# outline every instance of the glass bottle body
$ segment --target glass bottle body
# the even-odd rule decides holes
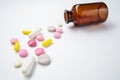
[[[64,13],[64,18],[66,23],[72,22],[76,25],[85,25],[94,24],[101,23],[105,21],[106,21],[106,20],[108,16],[108,9],[105,3],[101,2],[96,2],[98,3],[93,3],[79,4],[74,5],[71,11],[69,11],[65,10]]]

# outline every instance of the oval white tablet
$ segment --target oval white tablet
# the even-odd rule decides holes
[[[60,23],[59,22],[58,27],[62,27],[62,24]]]
[[[14,63],[14,67],[16,68],[20,68],[22,65],[23,64],[19,61],[18,61]]]
[[[50,58],[47,54],[43,54],[39,56],[38,57],[38,63],[42,65],[49,65],[50,63]]]
[[[46,29],[50,32],[55,32],[56,28],[54,26],[50,26]]]

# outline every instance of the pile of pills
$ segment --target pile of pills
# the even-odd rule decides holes
[[[27,76],[30,75],[31,72],[33,67],[35,64],[35,62],[39,63],[41,65],[49,65],[51,61],[49,56],[47,53],[46,55],[45,48],[50,46],[50,44],[51,46],[53,42],[52,38],[45,39],[43,34],[41,33],[42,29],[43,28],[40,28],[38,29],[37,30],[33,32],[30,30],[24,30],[21,32],[25,35],[28,35],[29,39],[28,42],[25,43],[27,43],[29,47],[33,47],[35,48],[38,44],[37,45],[37,41],[42,43],[40,44],[44,47],[40,47],[36,48],[34,52],[37,58],[37,61],[35,61],[35,57],[33,56],[28,57],[28,59],[27,59],[25,64],[22,65],[21,61],[17,61],[14,65],[15,68],[21,68],[19,67],[23,66],[22,69],[22,71],[23,75]],[[25,58],[29,55],[29,51],[26,49],[24,48],[23,50],[20,46],[20,43],[18,39],[16,38],[12,38],[10,41],[14,48],[14,50],[17,54],[18,53],[21,58]],[[51,26],[47,27],[48,32],[53,33],[53,37],[56,39],[60,39],[63,32],[62,25],[63,24],[59,24],[57,28],[53,26]]]

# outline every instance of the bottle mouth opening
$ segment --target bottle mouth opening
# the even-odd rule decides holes
[[[64,13],[64,19],[66,23],[73,22],[73,13],[70,11],[65,10]]]
[[[66,23],[69,23],[68,14],[69,12],[66,10],[64,10],[64,19]]]

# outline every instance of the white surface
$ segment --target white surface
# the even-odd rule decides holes
[[[64,22],[63,13],[65,9],[66,9],[70,10],[74,4],[87,2],[91,2],[102,1],[100,0],[50,0],[52,1],[42,0],[0,0],[0,28],[1,26],[0,33],[0,45],[1,43],[0,52],[0,80],[54,80],[120,80],[120,23],[119,19],[120,19],[119,1],[117,0],[111,1],[113,0],[102,0],[108,5],[109,11],[109,16],[106,22],[99,27],[100,26],[95,26],[93,29],[93,26],[84,28],[85,27],[75,28],[70,28],[71,24],[66,25]],[[13,63],[19,58],[20,58],[18,54],[13,51],[13,46],[11,45],[9,40],[14,37],[17,37],[21,43],[21,47],[23,48],[27,48],[29,51],[29,56],[31,55],[35,55],[34,52],[35,48],[29,48],[27,45],[28,37],[23,35],[21,31],[21,30],[26,29],[30,29],[35,30],[36,28],[41,26],[43,29],[43,33],[45,33],[45,37],[48,38],[51,36],[53,37],[51,33],[46,33],[47,31],[47,27],[51,25],[55,26],[60,23],[61,23],[63,24],[64,34],[62,34],[62,38],[58,40],[53,38],[54,42],[51,46],[45,49],[47,54],[49,54],[49,55],[52,60],[51,64],[48,66],[41,66],[38,64],[36,64],[31,77],[24,77],[21,73],[21,69],[15,69]],[[23,63],[24,63],[26,59],[21,59]],[[41,46],[39,42],[39,47]]]

